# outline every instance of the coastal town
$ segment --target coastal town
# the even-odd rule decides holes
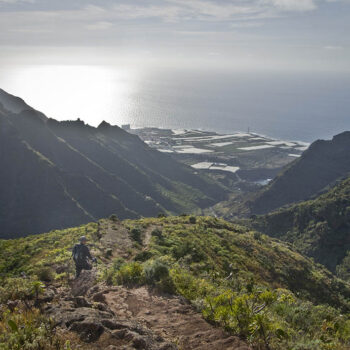
[[[309,144],[301,141],[290,141],[280,140],[250,132],[238,132],[227,134],[220,134],[215,132],[198,130],[147,128],[140,128],[138,129],[129,129],[128,131],[139,136],[145,143],[161,152],[168,154],[182,162],[201,172],[205,172],[216,177],[228,177],[232,179],[252,181],[259,184],[265,184],[278,173],[281,168],[292,161],[301,156],[302,152],[308,148]]]

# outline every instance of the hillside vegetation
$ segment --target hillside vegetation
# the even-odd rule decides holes
[[[239,337],[255,349],[344,349],[350,345],[350,321],[348,315],[349,310],[350,286],[332,275],[328,270],[297,253],[287,244],[242,226],[210,217],[181,216],[119,221],[114,215],[109,220],[104,220],[79,227],[14,240],[0,241],[0,280],[1,284],[0,349],[60,349],[79,346],[83,349],[95,349],[94,344],[99,344],[101,334],[87,347],[71,334],[81,331],[81,327],[74,326],[59,328],[56,323],[49,321],[50,310],[59,308],[67,297],[68,289],[73,288],[72,275],[71,248],[82,233],[89,238],[93,254],[98,257],[96,288],[117,285],[108,289],[107,307],[114,307],[108,300],[114,300],[123,293],[137,299],[140,286],[145,286],[164,298],[180,295],[190,301],[209,323]],[[49,305],[45,307],[48,291],[55,288],[56,292]],[[149,325],[151,331],[156,332],[160,328]],[[168,338],[174,347],[178,348],[174,339]],[[30,334],[23,335],[23,324]],[[225,349],[238,349],[238,347],[221,347]],[[149,310],[144,314],[145,318],[153,310]],[[81,309],[86,313],[87,307]]]
[[[294,247],[304,254],[314,258],[318,262],[324,265],[333,272],[337,272],[342,278],[349,279],[350,275],[350,267],[348,253],[350,249],[350,178],[345,179],[347,180],[342,181],[326,193],[313,200],[308,201],[297,204],[289,208],[279,210],[264,216],[258,216],[251,221],[254,228],[270,235],[292,243]]]

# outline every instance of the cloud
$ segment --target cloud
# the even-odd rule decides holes
[[[78,1],[74,3],[67,1],[40,0],[40,7],[34,5],[30,8],[26,8],[25,11],[32,12],[39,11],[45,14],[54,12],[57,14],[69,17],[74,16],[77,21],[84,18],[97,16],[91,19],[92,24],[99,21],[104,22],[109,22],[117,20],[157,19],[164,22],[171,22],[173,23],[191,21],[205,21],[210,22],[217,21],[250,20],[265,18],[276,18],[281,12],[290,11],[308,11],[316,9],[315,1],[330,1],[328,0],[154,0],[148,1],[126,0],[119,0],[115,1],[103,0],[101,1],[91,0],[89,5],[84,5],[84,1]],[[34,3],[38,0],[0,0],[0,3],[11,5],[11,12],[22,12],[20,3]],[[57,5],[57,10],[52,9]]]
[[[342,50],[345,48],[342,46],[324,46],[323,48],[326,50],[330,50],[333,51]]]
[[[35,0],[0,0],[0,4],[11,4],[28,3],[35,3]]]
[[[314,0],[263,0],[263,4],[270,5],[280,10],[285,11],[296,11],[301,12],[314,10],[317,8],[316,4]]]
[[[91,30],[106,30],[111,28],[112,26],[113,28],[113,23],[106,21],[97,21],[99,22],[92,23],[87,25],[87,28]]]

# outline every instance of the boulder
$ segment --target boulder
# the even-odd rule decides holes
[[[81,296],[78,296],[74,298],[73,301],[76,308],[85,307],[89,307],[89,308],[91,307],[91,303],[90,303],[86,300],[87,299]],[[101,310],[104,311],[106,310]]]
[[[101,322],[104,327],[110,329],[110,330],[114,330],[118,328],[118,324],[113,320],[109,319],[103,319]]]
[[[106,303],[106,299],[104,294],[103,292],[99,292],[99,293],[93,295],[92,297],[93,301],[102,303]]]
[[[96,282],[96,274],[93,270],[91,271],[84,271],[83,269],[80,276],[74,280],[72,281],[71,288],[71,294],[74,296],[84,296],[87,292],[87,291],[93,287]]]
[[[133,340],[133,346],[137,349],[146,349],[148,347],[148,343],[145,337],[139,336],[135,336]]]
[[[86,318],[86,319],[80,322],[75,322],[71,325],[69,329],[78,333],[80,337],[81,340],[87,343],[89,343],[97,341],[104,331],[104,328],[101,323],[97,319],[93,318]]]
[[[95,309],[86,307],[74,308],[68,308],[61,305],[57,305],[51,308],[49,312],[51,316],[55,321],[57,325],[65,326],[68,327],[72,324],[76,322],[81,322],[87,319],[94,319],[99,321],[103,319],[109,319],[113,317],[113,315],[107,312],[103,312]]]

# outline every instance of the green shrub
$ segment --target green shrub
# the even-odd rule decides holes
[[[257,344],[261,344],[262,348],[270,349],[270,344],[269,340],[272,336],[272,333],[278,330],[273,328],[269,318],[266,313],[268,306],[277,301],[277,295],[269,291],[255,291],[255,293],[239,295],[229,290],[215,297],[207,297],[205,300],[205,307],[203,311],[204,316],[209,319],[223,325],[227,329],[233,330],[234,333]],[[279,330],[281,336],[283,331]]]
[[[125,262],[125,259],[121,258],[122,257],[117,257],[117,258],[113,260],[112,265],[112,267],[114,271],[118,271]]]
[[[110,215],[109,219],[112,221],[116,222],[120,221],[119,220],[116,214],[111,214],[113,215]]]
[[[105,258],[110,258],[113,254],[113,250],[111,248],[107,248],[109,249],[106,249],[105,254],[104,253]]]
[[[201,249],[200,245],[195,242],[192,240],[185,240],[179,244],[172,249],[172,253],[175,258],[178,259],[182,258],[188,255],[189,259],[189,262],[199,262],[205,260],[206,256],[204,252]]]
[[[145,278],[147,283],[151,284],[155,284],[155,283],[160,281],[160,280],[169,276],[169,270],[167,266],[158,260],[153,260],[146,264],[144,268],[144,272]]]
[[[148,260],[153,257],[153,253],[149,251],[143,251],[141,252],[136,255],[134,260],[137,261],[144,262]]]
[[[114,284],[115,273],[116,272],[111,269],[107,269],[107,268],[103,270],[100,276],[101,279],[105,281],[108,286],[110,286]]]
[[[163,278],[158,282],[156,282],[156,288],[160,291],[169,294],[175,294],[176,292],[176,287],[172,278],[170,277],[172,276],[167,276]]]
[[[131,231],[131,238],[138,243],[142,244],[141,234],[141,230],[138,228],[133,228]]]
[[[160,291],[171,294],[175,293],[176,289],[175,285],[170,275],[168,267],[162,262],[158,260],[153,260],[145,264],[144,269],[145,280],[148,284],[156,287]]]
[[[106,281],[107,285],[112,285],[116,283],[116,275],[119,270],[121,267],[125,262],[126,261],[122,258],[118,257],[119,258],[114,259],[110,268],[106,269],[103,270],[101,277],[102,280]]]
[[[35,309],[28,311],[21,310],[13,313],[8,311],[0,312],[0,350],[61,350],[65,349],[64,340],[56,336],[55,331],[54,324],[44,316],[43,317],[38,310]]]
[[[54,273],[52,269],[52,268],[44,266],[39,268],[35,271],[35,273],[40,281],[47,282],[52,282],[54,279]]]
[[[152,237],[156,237],[160,239],[163,238],[163,235],[161,230],[157,228],[155,229],[151,232],[151,235]]]
[[[262,234],[259,232],[254,232],[253,236],[255,240],[261,241],[262,237]]]
[[[189,219],[189,223],[192,224],[196,224],[196,220],[197,221],[195,216],[190,216]]]
[[[177,268],[170,271],[170,275],[172,279],[177,292],[182,295],[186,298],[192,301],[205,297],[209,292],[213,290],[212,286],[210,286],[208,282],[203,279],[196,278],[190,273],[184,270]]]
[[[23,301],[32,299],[34,297],[33,284],[36,281],[32,279],[27,279],[14,277],[12,278],[8,278],[3,286],[0,287],[0,303],[5,303],[10,300],[23,300]]]
[[[118,284],[131,285],[139,285],[143,283],[144,281],[143,268],[141,264],[137,262],[133,262],[126,264],[122,265],[118,272],[116,274],[116,281]]]

